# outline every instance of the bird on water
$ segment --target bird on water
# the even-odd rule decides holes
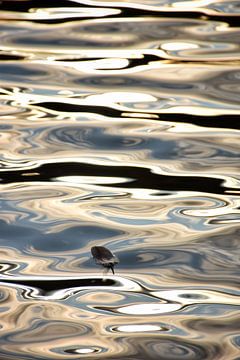
[[[100,246],[94,246],[91,248],[91,252],[96,264],[101,265],[105,268],[107,269],[107,273],[111,268],[111,270],[114,275],[114,266],[119,263],[119,261],[117,257],[108,249],[106,247]]]

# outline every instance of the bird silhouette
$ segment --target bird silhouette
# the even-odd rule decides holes
[[[119,263],[119,261],[117,257],[108,249],[106,247],[100,246],[94,246],[91,248],[91,252],[96,264],[101,265],[108,270],[106,271],[108,272],[110,268],[112,272],[114,274],[115,274],[114,270],[114,266]]]

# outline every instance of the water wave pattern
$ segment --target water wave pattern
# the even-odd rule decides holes
[[[239,360],[240,346],[239,307],[240,221],[240,134],[239,130],[240,100],[240,6],[237,0],[146,0],[117,1],[85,0],[62,0],[55,2],[32,0],[2,0],[0,6],[0,207],[0,358],[4,360],[97,359],[122,360],[202,360]],[[106,246],[119,258],[115,275],[104,274],[91,257],[91,246]]]

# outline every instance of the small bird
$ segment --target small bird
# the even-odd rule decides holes
[[[108,249],[106,247],[100,246],[94,246],[91,248],[91,252],[96,264],[101,265],[105,268],[107,268],[107,272],[108,272],[110,268],[112,272],[114,275],[114,266],[119,263],[119,261],[117,257]]]

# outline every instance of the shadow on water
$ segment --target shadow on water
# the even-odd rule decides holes
[[[223,186],[223,180],[206,177],[189,176],[185,177],[181,176],[175,176],[155,174],[148,169],[123,166],[101,166],[82,163],[60,163],[56,164],[49,164],[36,168],[37,173],[35,177],[33,176],[27,177],[28,172],[31,176],[32,170],[28,170],[24,171],[25,178],[24,179],[25,182],[42,181],[50,181],[55,178],[63,176],[66,174],[69,176],[89,176],[95,178],[104,174],[105,177],[119,177],[123,175],[129,179],[125,184],[114,184],[115,187],[127,188],[145,188],[170,191],[179,191],[183,190],[188,191],[205,191],[220,194],[224,194],[226,190],[231,191]],[[22,180],[22,171],[15,171],[14,173],[4,172],[1,175],[2,180],[0,181],[4,184],[13,182],[14,183]],[[106,182],[105,186],[112,186],[112,184],[107,184]]]

